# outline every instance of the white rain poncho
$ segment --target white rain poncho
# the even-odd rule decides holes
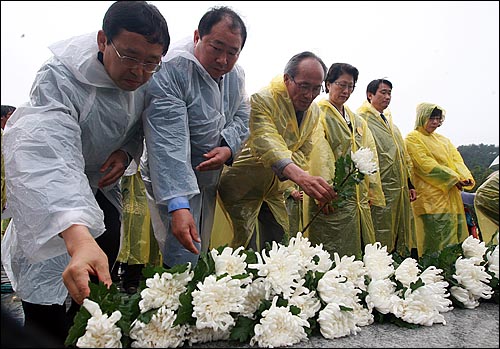
[[[142,149],[142,136],[140,118],[144,105],[144,87],[132,92],[119,89],[109,77],[103,65],[98,59],[97,32],[56,43],[50,47],[54,57],[45,63],[37,73],[30,95],[30,101],[18,108],[9,121],[2,140],[5,162],[8,207],[13,218],[2,244],[2,261],[15,290],[24,301],[39,304],[63,304],[67,294],[61,275],[69,260],[64,240],[57,235],[74,224],[86,225],[95,238],[105,230],[103,213],[94,197],[100,178],[104,175],[98,170],[113,151],[121,149],[138,158]],[[105,195],[119,210],[121,206],[118,182],[103,189]]]
[[[377,172],[370,176],[365,176],[362,182],[355,186],[355,194],[345,202],[345,206],[336,208],[333,213],[327,214],[320,213],[309,227],[309,238],[312,244],[322,244],[331,255],[335,252],[342,256],[344,255],[361,257],[364,245],[374,243],[376,239],[369,205],[385,206],[385,201],[380,180],[380,174]],[[311,157],[311,174],[319,175],[333,183],[335,168],[335,160],[355,152],[362,147],[369,148],[378,160],[376,145],[371,132],[365,120],[354,113],[344,104],[344,108],[354,130],[350,130],[342,115],[338,111],[328,100],[322,100],[318,102],[321,112],[320,123],[315,131],[315,147]],[[307,208],[309,221],[317,213],[319,208],[313,199],[309,198]]]
[[[154,199],[154,203],[150,200],[150,208],[155,234],[163,254],[164,262],[170,266],[181,263],[190,262],[195,265],[199,256],[192,253],[183,247],[171,233],[170,228],[171,215],[167,212],[167,203],[170,199],[182,196],[189,198],[190,207],[201,241],[201,251],[208,251],[215,210],[217,187],[222,170],[198,171],[194,168],[206,159],[202,155],[221,145],[223,139],[230,148],[234,157],[240,149],[241,144],[248,136],[249,101],[245,90],[243,69],[236,64],[229,73],[224,75],[219,86],[194,56],[194,43],[192,38],[187,38],[172,46],[165,58],[162,69],[154,76],[147,93],[147,107],[144,118],[144,127],[147,149],[147,153],[141,166],[148,194]]]
[[[366,120],[374,138],[377,148],[380,175],[386,203],[385,207],[371,206],[372,218],[376,236],[376,240],[387,247],[387,251],[391,253],[396,250],[401,254],[408,252],[417,247],[414,235],[413,216],[410,200],[408,183],[411,173],[411,161],[399,129],[392,121],[392,117],[388,109],[383,111],[388,121],[388,125],[383,121],[379,113],[368,101],[364,102],[356,112]]]
[[[289,221],[283,195],[284,188],[272,169],[272,165],[283,159],[291,159],[295,164],[307,171],[309,157],[312,147],[312,133],[319,120],[319,111],[317,106],[314,102],[304,114],[303,120],[299,128],[295,111],[284,82],[282,75],[274,78],[268,86],[251,96],[250,137],[232,166],[225,169],[219,189],[219,194],[224,207],[231,218],[233,226],[233,238],[230,245],[234,248],[241,246],[247,246],[253,234],[262,202],[266,201],[277,222],[282,226],[285,233],[289,233]]]
[[[405,143],[413,164],[413,183],[417,192],[417,199],[411,203],[415,219],[417,241],[419,257],[426,252],[430,253],[440,251],[449,244],[461,243],[469,236],[461,192],[456,186],[457,182],[469,179],[473,183],[463,188],[471,190],[476,184],[471,173],[465,164],[461,155],[449,139],[435,132],[430,133],[425,130],[425,126],[435,106],[442,110],[444,120],[445,112],[441,107],[430,103],[420,103],[417,107],[415,129],[406,136]]]

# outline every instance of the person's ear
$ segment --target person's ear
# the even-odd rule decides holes
[[[107,38],[103,30],[99,30],[97,36],[97,42],[99,50],[99,51],[104,52],[106,45],[107,42]]]

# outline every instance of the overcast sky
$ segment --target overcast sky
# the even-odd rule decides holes
[[[449,137],[455,146],[481,143],[499,145],[499,1],[360,2],[350,1],[313,2],[235,1],[150,1],[157,6],[167,20],[172,41],[192,35],[202,15],[212,6],[228,5],[241,15],[247,26],[248,38],[238,62],[245,70],[247,91],[250,95],[267,84],[275,76],[283,73],[284,66],[291,56],[302,51],[312,51],[320,56],[328,67],[335,62],[345,62],[354,65],[360,72],[357,87],[346,104],[353,110],[357,109],[365,99],[366,86],[373,79],[385,77],[393,83],[392,101],[390,107],[395,122],[404,136],[414,128],[416,104],[426,101],[441,105],[447,112],[445,123],[437,132]],[[17,106],[27,101],[30,88],[36,73],[43,62],[51,56],[47,46],[65,38],[101,29],[103,15],[113,1],[83,1],[39,2],[1,1],[1,103]],[[318,99],[326,98],[327,94],[321,94]]]

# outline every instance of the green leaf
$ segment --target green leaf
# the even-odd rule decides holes
[[[65,341],[65,346],[75,346],[78,339],[85,334],[87,322],[91,317],[91,314],[82,306],[75,316],[74,318],[74,322],[72,326],[69,331],[68,335]],[[51,319],[47,319],[48,322]]]
[[[236,320],[235,326],[231,330],[230,335],[230,339],[238,341],[242,343],[248,342],[254,335],[254,327],[258,322],[257,320],[253,320],[247,317],[239,316]]]

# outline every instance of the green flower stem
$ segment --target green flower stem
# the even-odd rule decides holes
[[[304,234],[307,229],[312,223],[315,219],[321,212],[329,203],[330,202],[325,202],[315,214],[305,227],[303,229],[301,232],[302,236]],[[340,192],[348,179],[355,171],[350,170],[350,171],[346,177],[345,177],[336,191],[337,193]]]

